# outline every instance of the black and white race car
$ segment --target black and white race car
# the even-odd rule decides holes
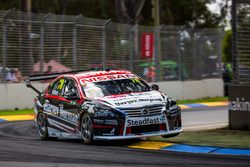
[[[124,139],[141,138],[160,135],[164,137],[171,137],[177,135],[182,131],[181,122],[181,111],[179,106],[177,106],[175,101],[159,91],[159,86],[154,84],[150,86],[138,76],[128,71],[122,70],[105,70],[107,71],[70,72],[62,74],[52,74],[48,75],[32,76],[27,79],[26,85],[36,91],[39,95],[34,99],[35,105],[34,109],[35,115],[35,121],[39,134],[42,139],[60,138],[82,138],[85,144],[89,144],[96,140],[117,140]],[[32,85],[31,81],[43,80],[53,78],[53,80],[45,90],[41,92]]]

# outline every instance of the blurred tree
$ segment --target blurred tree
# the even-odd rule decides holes
[[[173,0],[160,0],[160,4],[161,8],[160,13],[161,20],[161,24],[170,25],[185,25],[189,27],[198,28],[202,28],[207,27],[205,28],[217,27],[223,22],[227,14],[228,8],[228,0],[223,4],[220,4],[220,14],[214,13],[209,10],[207,6],[208,4],[213,3],[216,1],[214,0],[183,0],[179,1]]]
[[[114,3],[117,16],[118,20],[123,23],[132,24],[138,23],[141,19],[141,12],[144,6],[145,2],[145,0],[115,0]]]
[[[229,5],[229,0],[225,0],[225,3],[219,3],[220,13],[214,13],[209,10],[207,6],[208,4],[217,2],[214,0],[182,0],[178,1],[174,0],[159,0],[160,10],[160,24],[169,25],[184,25],[188,27],[197,28],[212,28],[217,27],[221,25],[223,26],[225,25],[224,21],[228,11]],[[115,6],[117,15],[119,22],[133,24],[135,19],[136,19],[133,10],[132,10],[138,1],[134,0],[115,0]],[[145,2],[141,12],[140,13],[138,21],[140,24],[151,25],[153,24],[152,11],[151,12],[152,6],[152,0],[145,0]]]
[[[82,14],[83,16],[95,18],[106,19],[110,18],[114,21],[117,21],[121,23],[133,24],[137,23],[145,25],[153,25],[152,11],[152,0],[32,0],[32,12],[39,13],[45,13],[68,14],[75,15]],[[217,2],[214,0],[159,0],[160,10],[160,20],[161,24],[168,25],[184,25],[188,27],[197,28],[208,28],[217,27],[223,24],[228,11],[228,5],[230,0],[226,0],[219,5],[220,9],[220,14],[214,13],[209,10],[207,6],[208,4]],[[11,8],[20,8],[20,3],[24,0],[0,0],[0,9],[7,10]]]
[[[19,6],[19,2],[20,4],[19,0],[1,0],[0,3],[0,10],[8,10],[14,8],[18,8]]]
[[[115,21],[115,13],[113,4],[113,0],[63,0],[34,0],[33,2],[32,11],[38,13],[53,13],[60,14],[77,15],[81,14],[86,17],[96,18],[105,19],[111,18]]]
[[[232,36],[232,32],[231,30],[227,30],[225,36],[223,40],[222,53],[222,61],[225,63],[231,63],[232,61],[232,54],[231,50],[232,48],[232,41],[231,43]]]

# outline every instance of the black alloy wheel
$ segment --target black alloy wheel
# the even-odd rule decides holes
[[[81,133],[82,139],[85,144],[92,144],[93,142],[93,125],[92,120],[88,114],[84,114],[82,118],[81,127]]]

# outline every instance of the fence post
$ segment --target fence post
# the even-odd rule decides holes
[[[49,18],[51,14],[49,13],[46,15],[45,15],[41,21],[40,34],[40,73],[43,73],[44,57],[44,22]]]
[[[197,63],[198,64],[202,62],[196,62],[198,61],[196,58],[197,58],[197,54],[196,54],[197,52],[196,47],[197,47],[196,43],[197,45],[196,40],[196,33],[193,28],[192,30],[191,28],[192,34],[191,32],[192,36],[192,47],[193,53],[192,51],[193,55],[193,61],[195,61],[196,59],[197,61],[195,62],[193,62],[192,75],[193,73],[192,78],[193,79],[195,79],[193,80],[197,79],[196,72],[197,74],[199,70],[200,71],[197,67]]]
[[[219,29],[219,35],[217,35],[221,38],[217,39],[217,49],[218,57],[217,59],[219,64],[218,67],[219,68],[218,71],[219,75],[217,76],[220,78],[222,78],[222,42],[225,34],[223,29]]]
[[[155,67],[156,75],[155,82],[160,81],[161,77],[161,71],[160,64],[161,60],[160,39],[160,27],[156,26],[155,29],[155,38],[154,42],[155,40],[154,44],[155,42],[154,53],[154,60],[156,68]]]
[[[7,40],[7,25],[6,21],[8,16],[11,12],[13,10],[8,10],[3,17],[3,29],[2,34],[3,32],[2,36],[3,34],[2,40],[3,44],[2,42],[2,64],[4,70],[6,66],[6,56]]]
[[[134,36],[138,34],[135,34],[135,31],[137,31],[138,27],[137,23],[136,26],[135,24],[131,30],[129,36],[130,34],[130,41],[129,45],[130,47],[130,52],[129,63],[130,61],[129,66],[129,70],[132,71],[134,70],[134,61],[133,63],[134,59],[135,47],[136,43],[135,40],[132,40],[136,38],[133,38]]]
[[[77,70],[78,69],[77,58],[77,21],[84,16],[81,15],[77,15],[79,16],[76,16],[74,22],[73,37],[73,47],[72,45],[73,49],[73,66],[74,70]]]
[[[176,42],[176,44],[177,48],[176,46],[177,51],[176,49],[178,64],[178,78],[181,82],[182,78],[182,59],[180,49],[180,41],[181,43],[180,38],[180,34],[179,30],[182,30],[179,28],[177,28],[177,32],[176,39],[177,37]]]
[[[109,19],[104,23],[103,27],[102,40],[102,64],[103,68],[106,68],[106,29],[108,25],[109,23],[110,25],[111,19]]]

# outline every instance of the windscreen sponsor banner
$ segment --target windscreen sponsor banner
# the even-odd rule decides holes
[[[148,98],[150,99],[144,98],[138,98],[138,99],[123,101],[119,102],[119,101],[115,103],[116,106],[120,106],[129,104],[129,105],[137,103],[142,103],[140,102],[145,103],[150,102],[150,103],[155,102],[159,101],[157,102],[162,102],[162,99],[160,98]]]
[[[136,126],[148,125],[155,124],[159,124],[166,123],[166,119],[165,115],[159,115],[159,116],[143,117],[138,117],[130,118],[126,120],[127,127]]]
[[[151,105],[159,105],[163,104],[163,99],[160,93],[156,91],[149,91],[151,92],[139,93],[134,93],[128,94],[124,96],[116,96],[118,97],[110,96],[104,97],[102,100],[106,101],[116,107],[121,108],[126,107],[124,108],[131,107],[139,107]]]
[[[125,79],[130,79],[134,78],[137,79],[138,77],[136,75],[132,74],[116,74],[114,75],[106,75],[100,76],[88,77],[80,80],[81,84],[91,82],[95,82],[106,81],[110,80]]]
[[[142,57],[143,59],[148,58],[153,58],[153,54],[154,42],[154,34],[152,33],[142,33],[141,40],[141,51]]]

